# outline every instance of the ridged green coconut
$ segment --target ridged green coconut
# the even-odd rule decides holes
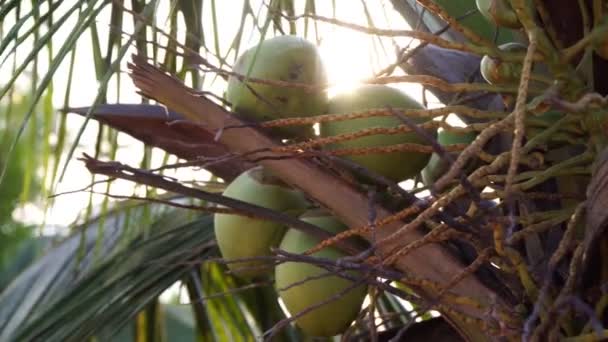
[[[271,255],[270,248],[278,246],[286,230],[286,226],[276,222],[229,214],[215,214],[214,221],[215,235],[223,258],[227,260],[233,259],[250,258]],[[255,167],[240,175],[228,185],[223,195],[229,197],[277,211],[293,213],[295,215],[301,214],[306,208],[308,204],[302,193],[292,189],[260,167]],[[240,276],[248,278],[265,275],[272,272],[272,268],[257,267],[267,265],[264,261],[229,263],[228,267]]]
[[[321,86],[327,83],[327,77],[321,58],[315,45],[304,39],[296,36],[284,35],[265,40],[259,44],[247,50],[238,58],[232,70],[236,73],[258,79],[299,83],[315,86]],[[249,82],[245,83],[235,77],[230,76],[225,98],[232,104],[232,110],[244,118],[252,121],[259,122],[282,118],[319,115],[325,111],[327,104],[327,93],[320,87],[314,91],[298,88]],[[311,127],[280,128],[273,131],[279,135],[309,134]]]
[[[476,0],[476,4],[479,11],[486,19],[498,26],[505,27],[513,29],[517,29],[521,27],[521,23],[519,21],[515,12],[507,0]]]
[[[437,154],[433,153],[428,163],[421,173],[422,180],[425,185],[429,186],[435,182],[439,178],[449,169],[449,164]],[[476,134],[472,132],[461,133],[451,132],[443,130],[439,132],[437,140],[443,146],[459,144],[469,144],[476,138]],[[452,153],[455,159],[458,153]]]
[[[354,284],[351,281],[337,276],[329,276],[302,282],[306,279],[324,274],[326,270],[308,263],[294,262],[289,262],[278,265],[275,269],[275,281],[279,295],[290,314],[295,315],[334,296]],[[348,328],[359,312],[367,291],[366,286],[362,285],[354,288],[341,297],[316,308],[296,319],[296,324],[307,334],[313,336],[332,336],[342,333]],[[298,230],[290,229],[285,235],[280,245],[280,249],[293,253],[302,253],[315,246],[320,241]],[[322,211],[309,211],[300,218],[332,233],[339,233],[347,228],[335,218]],[[330,247],[311,255],[335,260],[346,255],[335,249]]]
[[[385,85],[365,85],[351,92],[337,95],[329,101],[328,111],[332,114],[345,114],[389,107],[397,109],[423,109],[422,105],[406,94],[399,90]],[[345,156],[349,159],[377,173],[396,181],[401,181],[415,176],[426,164],[430,157],[430,153],[405,152],[395,152],[393,153],[380,153],[374,154]],[[390,116],[386,117],[373,117],[342,121],[326,122],[320,124],[320,135],[325,137],[354,132],[375,127],[393,128],[403,124],[398,118]],[[344,141],[328,146],[329,149],[359,148],[368,147],[379,147],[406,143],[427,144],[425,140],[414,132],[391,135],[377,135],[367,136],[352,140]],[[427,121],[428,119],[411,118],[414,122],[419,123]]]

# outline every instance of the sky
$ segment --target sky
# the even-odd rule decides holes
[[[410,38],[401,37],[396,39],[378,38],[328,24],[318,23],[319,35],[322,39],[318,48],[327,69],[329,82],[338,86],[330,90],[330,95],[351,89],[358,81],[369,77],[393,62],[397,46],[402,47],[410,43]],[[25,204],[16,211],[15,218],[30,223],[39,224],[45,221],[47,233],[56,233],[55,227],[64,227],[76,221],[82,214],[90,195],[84,191],[58,196],[51,207],[45,213],[43,202]],[[92,54],[90,34],[86,31],[77,49],[74,84],[71,94],[70,106],[75,107],[92,105],[98,89],[94,70],[91,66]],[[92,154],[96,143],[97,123],[92,121],[88,125],[69,164],[63,182],[53,185],[57,194],[83,188],[91,183],[91,177],[82,163],[74,160],[84,152]],[[218,21],[218,44],[221,51],[226,51],[238,29],[242,0],[226,1],[215,1]],[[408,25],[393,8],[388,0],[365,2],[372,17],[379,22],[373,23],[379,28],[409,29]],[[115,76],[109,84],[109,103],[139,103],[141,99],[126,75],[126,59],[121,67],[119,88]],[[336,12],[340,20],[368,26],[362,1],[350,0],[335,0]],[[120,146],[115,160],[134,166],[140,164],[143,144],[125,134],[120,134],[118,141]],[[62,108],[65,95],[64,91],[68,72],[67,60],[53,79],[55,92],[53,100],[56,108]],[[211,2],[205,0],[203,12],[205,38],[209,46],[214,46],[213,23],[210,13]],[[97,20],[101,42],[105,42],[109,29],[109,10],[104,10]],[[158,10],[157,22],[160,28],[169,31],[168,23],[165,19],[169,11],[169,1],[161,1]],[[129,196],[133,191],[132,184],[122,181],[117,181],[112,184],[111,193]],[[420,86],[413,84],[392,85],[401,89],[421,101],[422,91]],[[318,15],[332,17],[332,1],[316,1]],[[256,44],[260,38],[258,33],[251,30],[243,36],[243,50]],[[81,118],[71,115],[67,122],[73,139],[83,123]],[[213,83],[204,83],[204,89],[221,94],[226,84],[220,80]],[[200,172],[194,173],[190,170],[181,170],[177,176],[184,178],[193,177],[199,179],[206,176]],[[154,149],[152,167],[161,165],[163,153]],[[57,34],[55,43],[58,47],[70,31],[62,30]],[[0,80],[6,79],[9,62],[0,67]],[[29,81],[25,77],[17,83],[21,89],[29,89]],[[250,1],[254,10],[264,8],[261,0]],[[296,0],[296,13],[301,13],[305,2]],[[2,24],[5,31],[12,26],[11,18],[6,18]],[[93,204],[99,205],[105,196],[93,195]],[[433,107],[441,106],[431,95],[429,105]],[[298,32],[303,32],[304,21],[298,21]],[[48,56],[39,57],[43,68]],[[132,23],[130,16],[125,13],[125,23]],[[24,58],[25,48],[18,53],[18,58]],[[315,36],[312,30],[307,38],[314,40]],[[133,28],[126,25],[125,32],[132,32]],[[99,191],[105,191],[105,185],[95,188]],[[183,38],[183,29],[179,33]],[[62,159],[61,168],[66,159]]]

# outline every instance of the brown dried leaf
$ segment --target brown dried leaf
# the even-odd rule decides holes
[[[195,160],[199,158],[214,158],[227,155],[230,151],[223,145],[214,140],[214,135],[199,125],[187,120],[181,114],[168,110],[160,105],[134,104],[103,104],[94,108],[92,118],[113,128],[128,134],[150,146],[157,147],[186,160]],[[233,159],[205,167],[215,175],[229,181],[253,165],[240,159]],[[67,111],[85,116],[90,107],[68,108]]]

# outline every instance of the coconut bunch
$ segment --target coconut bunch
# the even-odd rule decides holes
[[[255,125],[277,139],[287,141],[292,150],[304,148],[346,160],[351,167],[347,172],[347,178],[363,187],[371,187],[370,177],[395,183],[418,177],[423,168],[434,174],[444,166],[432,159],[429,138],[436,138],[436,127],[423,128],[425,137],[408,126],[397,116],[388,114],[387,110],[425,110],[422,105],[398,89],[384,85],[363,85],[353,91],[328,98],[326,92],[326,74],[316,47],[304,39],[293,36],[281,36],[266,40],[244,52],[237,60],[226,91],[226,100],[230,103],[232,112],[242,119]],[[333,274],[319,266],[301,260],[276,263],[273,257],[275,249],[294,255],[303,255],[317,246],[318,250],[306,256],[337,261],[347,255],[335,247],[319,248],[321,240],[282,223],[233,214],[215,214],[215,231],[220,251],[231,272],[245,279],[274,278],[280,299],[303,331],[312,336],[332,336],[343,333],[352,323],[358,315],[367,292],[366,282],[358,272],[352,271],[342,275]],[[262,167],[256,167],[243,173],[227,186],[223,195],[290,215],[321,228],[331,236],[345,232],[348,228],[336,218],[307,199],[304,194],[284,183]],[[407,116],[407,123],[418,125],[429,124],[429,117]],[[312,125],[319,122],[319,134],[314,136]],[[292,125],[276,126],[272,124],[282,121]],[[375,111],[381,115],[364,115]]]
[[[474,276],[500,296],[500,302],[514,310],[491,317],[472,320],[491,336],[523,331],[524,323],[537,338],[550,331],[584,336],[593,320],[573,319],[573,326],[563,322],[551,327],[551,317],[563,317],[559,307],[569,298],[595,303],[597,313],[605,309],[605,298],[598,291],[601,276],[588,261],[602,251],[593,237],[601,236],[601,228],[585,226],[585,210],[593,211],[585,196],[598,197],[603,183],[590,177],[603,167],[598,153],[606,147],[605,124],[606,101],[591,92],[592,86],[572,64],[580,58],[582,42],[561,50],[559,59],[552,55],[561,44],[553,33],[545,36],[531,29],[530,20],[546,23],[545,13],[538,13],[532,1],[476,0],[479,12],[498,29],[510,30],[517,39],[497,45],[459,27],[470,42],[458,48],[479,55],[480,81],[459,85],[460,92],[471,97],[491,96],[499,100],[496,108],[451,105],[432,111],[396,88],[373,83],[327,98],[325,69],[314,45],[298,37],[286,36],[269,39],[245,52],[237,61],[225,95],[235,115],[284,143],[277,151],[289,156],[310,157],[363,192],[374,193],[374,200],[395,214],[391,217],[372,222],[377,230],[392,219],[405,223],[403,227],[424,232],[424,238],[408,245],[395,239],[394,255],[377,255],[361,261],[385,267],[423,244],[439,243],[469,266],[444,289],[434,287],[432,292],[444,294],[463,277]],[[216,214],[216,234],[222,254],[232,272],[248,279],[273,278],[282,304],[302,330],[311,336],[330,336],[345,333],[359,314],[369,286],[376,286],[360,272],[353,269],[341,272],[313,263],[309,257],[338,262],[348,255],[334,244],[360,234],[359,227],[347,227],[300,191],[261,168],[253,168],[228,185],[224,195],[287,214],[324,230],[334,238],[321,240],[283,223],[230,214]],[[604,58],[608,39],[598,29],[585,40],[588,52]],[[408,293],[438,285],[414,283],[398,285]],[[445,121],[451,113],[461,118],[465,127],[454,127]],[[408,179],[415,185],[407,191],[396,185]],[[450,16],[437,7],[427,8],[447,20]],[[434,81],[427,85],[443,90],[451,88]],[[449,314],[464,320],[469,318],[447,310]],[[595,11],[606,11],[606,5],[599,4]],[[469,303],[490,309],[487,303]],[[364,248],[375,248],[375,241]]]
[[[608,27],[604,19],[608,8],[602,1],[559,2],[519,0],[478,0],[475,15],[494,32],[482,32],[450,11],[452,0],[417,0],[430,13],[450,24],[450,36],[414,31],[373,30],[332,19],[331,23],[372,34],[405,35],[423,41],[413,49],[400,51],[396,63],[366,85],[328,98],[326,73],[315,44],[294,36],[283,36],[262,41],[239,56],[228,81],[223,108],[208,99],[190,97],[190,89],[172,82],[194,105],[185,107],[153,86],[171,79],[138,61],[131,68],[137,85],[150,97],[185,111],[188,117],[207,126],[221,144],[245,161],[265,165],[246,171],[225,187],[224,196],[252,204],[248,207],[217,197],[215,202],[236,207],[215,211],[215,234],[229,272],[256,283],[274,281],[281,306],[289,311],[290,319],[277,323],[276,328],[292,321],[310,336],[347,335],[373,329],[360,326],[376,321],[375,294],[391,294],[415,304],[416,315],[436,309],[468,340],[561,340],[585,340],[606,325],[607,243],[604,187],[608,160],[606,130],[608,81],[600,76],[608,70],[608,60],[603,59]],[[394,87],[386,85],[398,81],[421,83],[446,106],[430,110]],[[564,28],[564,21],[556,11],[579,8],[584,24],[577,36]],[[454,114],[465,124],[456,127],[447,119]],[[397,66],[408,72],[404,77],[391,74]],[[360,307],[369,292],[370,307]]]
[[[267,134],[288,143],[283,151],[317,151],[319,156],[332,156],[330,166],[340,169],[339,174],[363,190],[381,189],[380,200],[385,205],[399,207],[405,203],[394,190],[397,183],[407,180],[421,181],[424,189],[434,189],[434,182],[450,169],[449,161],[457,158],[458,152],[475,140],[477,133],[474,127],[453,127],[432,122],[423,105],[396,88],[385,85],[362,85],[352,91],[328,98],[325,91],[326,83],[325,71],[315,46],[300,37],[281,36],[266,40],[246,51],[238,58],[226,91],[226,98],[234,115],[256,126]],[[215,233],[221,253],[230,271],[243,279],[273,278],[281,301],[302,330],[312,336],[332,336],[344,333],[358,316],[368,290],[360,272],[352,271],[339,275],[304,260],[277,262],[276,251],[337,261],[348,255],[335,247],[322,247],[327,241],[313,237],[286,224],[235,214],[215,214]],[[335,236],[345,235],[350,228],[306,198],[304,194],[261,167],[256,167],[243,173],[227,186],[222,195],[293,216],[314,225]],[[466,164],[470,173],[483,163],[476,159]],[[319,123],[318,135],[314,135],[312,126]],[[434,152],[437,148],[450,157]]]

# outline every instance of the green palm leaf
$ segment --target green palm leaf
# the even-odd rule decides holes
[[[232,291],[244,283],[227,274],[219,264],[209,263],[197,266],[206,259],[218,256],[214,239],[212,219],[209,215],[192,218],[192,214],[182,209],[164,209],[158,206],[153,207],[156,219],[150,228],[147,238],[140,227],[139,234],[125,242],[124,235],[128,219],[137,221],[139,215],[145,214],[142,205],[125,210],[116,211],[105,217],[103,236],[97,237],[100,220],[95,220],[80,228],[80,232],[67,239],[23,272],[0,296],[0,340],[80,341],[94,335],[105,341],[115,334],[147,305],[155,301],[159,294],[180,279],[194,286],[191,307],[201,306],[204,313],[205,324],[199,327],[199,334],[210,336],[219,341],[239,337],[251,340],[285,317],[277,303],[275,292],[269,284],[244,291]],[[95,260],[95,247],[101,237],[102,250]],[[84,234],[84,257],[78,257],[82,242],[80,234]],[[292,328],[288,328],[285,336],[299,336]]]

